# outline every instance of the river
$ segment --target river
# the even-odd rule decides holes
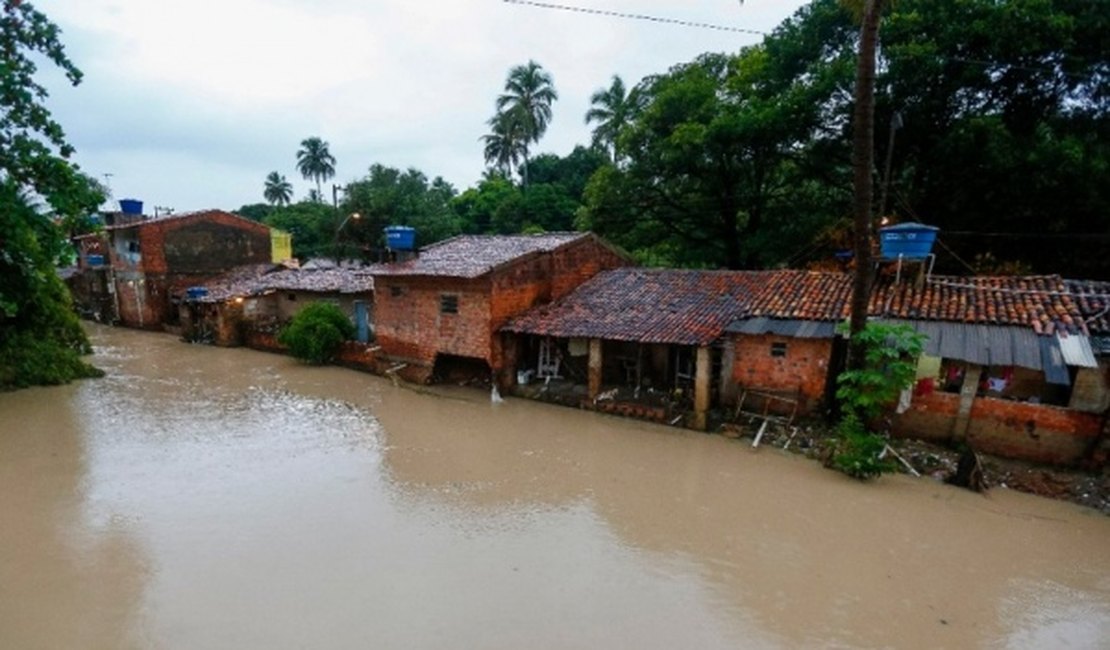
[[[184,344],[167,335],[88,326],[106,378],[0,395],[0,649],[508,648],[1105,648],[1110,642],[1110,518],[1082,507],[1000,489],[983,496],[922,479],[892,476],[865,485],[768,446],[754,451],[744,442],[515,399],[498,404],[472,389],[419,390],[346,369],[305,367],[284,356]]]

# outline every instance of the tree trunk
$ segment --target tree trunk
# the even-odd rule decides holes
[[[850,317],[850,332],[853,337],[865,328],[871,287],[872,247],[871,228],[873,195],[874,115],[875,62],[881,11],[884,0],[866,0],[862,17],[855,92],[853,155],[854,187],[854,233],[853,237],[855,266]],[[863,351],[853,342],[849,350],[848,369],[860,369],[863,362]]]

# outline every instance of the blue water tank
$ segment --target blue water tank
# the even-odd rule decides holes
[[[88,266],[103,266],[105,262],[104,260],[104,256],[100,254],[88,254],[86,259]]]
[[[412,251],[415,244],[415,229],[411,227],[401,226],[390,226],[385,228],[387,245],[391,250]]]
[[[190,287],[186,289],[187,298],[191,300],[195,300],[207,296],[209,290],[205,287],[196,286],[194,287]]]
[[[132,215],[143,215],[143,203],[141,200],[131,199],[120,199],[119,202],[121,212]]]
[[[879,229],[881,256],[885,259],[896,259],[900,257],[907,259],[922,259],[930,256],[939,228],[919,223],[910,222],[895,225]]]

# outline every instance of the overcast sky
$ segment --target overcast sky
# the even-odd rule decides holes
[[[47,103],[77,149],[76,163],[102,181],[107,173],[114,198],[144,199],[149,214],[157,204],[181,211],[208,208],[232,209],[262,200],[264,176],[275,169],[292,181],[298,200],[313,186],[295,172],[295,153],[302,139],[316,134],[328,142],[337,161],[336,184],[363,177],[372,163],[418,168],[430,177],[441,175],[460,191],[476,183],[484,168],[481,141],[509,68],[533,58],[551,73],[560,96],[550,128],[537,149],[563,155],[590,137],[583,120],[591,94],[618,73],[630,84],[708,51],[733,51],[759,40],[759,36],[560,11],[489,0],[38,0],[35,4],[61,27],[70,58],[86,73],[83,83],[74,89],[44,64],[41,72],[52,93]],[[652,15],[768,32],[804,3],[796,0],[712,0],[680,2],[657,0],[558,0],[565,5]]]

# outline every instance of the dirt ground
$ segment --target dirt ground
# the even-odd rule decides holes
[[[1110,516],[1110,474],[1105,469],[1094,471],[1050,466],[980,454],[985,482],[989,489],[1011,489],[1055,499],[1069,501],[1098,510]],[[960,455],[956,450],[925,442],[898,438],[890,440],[890,446],[921,474],[923,480],[946,481],[955,474]],[[789,443],[787,450],[818,460],[822,459],[832,443],[832,433],[823,422],[800,423],[791,441],[791,431],[769,426],[759,445],[771,445],[781,449]],[[725,425],[720,432],[729,437],[739,437],[750,444],[754,437],[753,427]],[[910,473],[905,466],[898,462],[898,472]]]

